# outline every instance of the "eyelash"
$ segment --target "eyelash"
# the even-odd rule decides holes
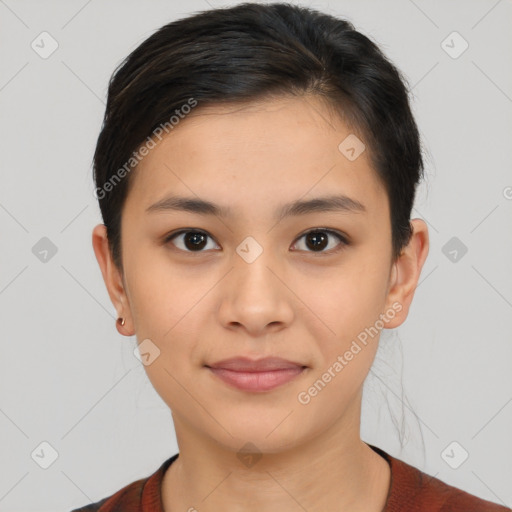
[[[332,254],[342,250],[344,247],[349,245],[347,238],[340,233],[331,229],[325,228],[313,228],[299,235],[296,241],[298,241],[309,234],[319,232],[335,236],[341,243],[333,249],[328,250],[314,251],[308,250],[304,251],[315,255]],[[213,238],[206,232],[202,230],[189,228],[191,229],[184,229],[171,233],[164,238],[164,244],[167,244],[180,235],[188,233],[194,233],[206,235],[213,240]],[[203,250],[193,251],[176,248],[180,251],[188,253],[196,253],[207,252]],[[294,245],[298,242],[294,242]]]

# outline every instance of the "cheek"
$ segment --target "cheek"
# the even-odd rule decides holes
[[[127,259],[126,270],[127,281],[129,288],[130,307],[134,317],[135,327],[138,336],[163,338],[166,334],[171,335],[173,331],[169,332],[182,318],[186,323],[187,317],[212,285],[211,280],[202,271],[202,277],[198,279],[178,266],[171,264],[170,259],[165,257],[165,251],[153,251],[134,250]]]
[[[377,261],[373,258],[365,258],[363,254],[357,254],[357,261],[352,264],[348,261],[338,268],[329,269],[322,278],[314,277],[304,284],[302,295],[309,298],[305,302],[311,309],[332,330],[326,329],[326,335],[335,336],[339,339],[347,339],[366,327],[373,324],[378,318],[385,304],[388,270],[382,261]]]
[[[321,331],[316,331],[315,339],[317,347],[317,367],[308,380],[308,386],[302,390],[307,399],[311,398],[311,406],[305,409],[310,412],[317,409],[323,415],[329,408],[329,404],[337,403],[337,408],[329,413],[335,416],[345,409],[361,388],[375,358],[381,329],[375,327],[385,304],[384,293],[386,282],[386,271],[384,265],[368,264],[361,261],[359,265],[338,273],[337,278],[329,281],[329,293],[322,293],[318,290],[310,295],[312,302],[307,305],[321,317],[323,327]],[[311,320],[318,326],[318,319]],[[311,323],[309,329],[313,331]]]
[[[326,274],[330,279],[322,278],[320,287],[318,275],[307,284],[309,300],[305,302],[317,316],[308,315],[311,319],[308,329],[316,341],[318,367],[312,382],[317,378],[324,382],[331,382],[323,395],[323,400],[340,400],[341,395],[348,400],[362,384],[373,362],[378,346],[379,337],[382,330],[379,318],[385,306],[385,294],[388,272],[385,261],[375,258],[370,251],[358,251],[353,260],[349,260],[336,271],[330,269]]]
[[[183,362],[199,359],[198,350],[202,332],[204,337],[205,328],[202,320],[209,317],[205,308],[210,308],[207,293],[215,285],[215,276],[209,275],[199,268],[185,270],[171,263],[165,256],[156,255],[154,250],[146,252],[134,250],[127,260],[126,271],[130,294],[130,303],[138,343],[142,343],[148,338],[153,345],[149,344],[158,355],[152,363],[144,367],[155,388],[165,401],[169,397],[179,398],[181,388],[172,376],[183,382]]]

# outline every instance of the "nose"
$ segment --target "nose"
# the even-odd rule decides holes
[[[237,255],[233,260],[234,266],[225,279],[221,292],[220,305],[218,312],[220,322],[228,329],[245,329],[249,335],[256,337],[263,335],[267,332],[274,332],[282,329],[291,324],[294,315],[292,285],[286,282],[286,278],[283,274],[282,266],[277,265],[275,259],[270,258],[265,251],[255,260],[249,263]]]

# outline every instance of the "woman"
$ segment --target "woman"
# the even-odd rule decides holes
[[[292,4],[244,5],[208,11],[164,26],[131,53],[110,81],[105,118],[94,157],[96,191],[104,222],[93,229],[93,246],[112,302],[118,311],[117,329],[125,336],[137,335],[141,359],[153,386],[171,410],[180,453],[166,460],[151,477],[131,483],[111,496],[78,510],[122,511],[348,511],[352,512],[443,511],[503,511],[508,509],[454,488],[360,440],[362,387],[374,359],[381,330],[404,323],[428,252],[428,230],[423,220],[409,218],[423,167],[419,137],[401,75],[370,40],[345,21]]]

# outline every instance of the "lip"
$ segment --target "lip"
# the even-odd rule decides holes
[[[244,391],[259,392],[269,391],[282,385],[290,381],[304,372],[306,366],[295,362],[275,357],[269,357],[257,360],[253,360],[245,357],[238,357],[216,362],[206,366],[211,372],[227,384]]]
[[[223,360],[205,366],[216,369],[220,368],[240,372],[258,372],[280,370],[299,368],[303,368],[305,366],[300,363],[277,357],[267,357],[255,360],[247,357],[236,357]]]

